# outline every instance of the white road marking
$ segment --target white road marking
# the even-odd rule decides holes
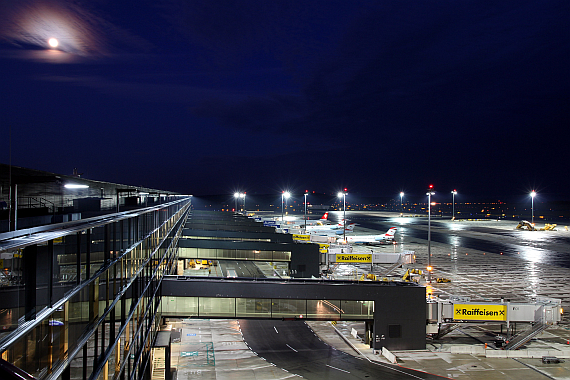
[[[327,363],[326,366],[332,368],[346,373],[350,373],[350,372],[336,367],[328,365]]]
[[[277,334],[278,332],[278,331],[274,325],[274,328],[276,332]]]
[[[290,348],[292,350],[296,352],[299,352],[287,344],[285,345]]]

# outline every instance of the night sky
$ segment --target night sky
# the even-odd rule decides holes
[[[398,197],[399,192],[421,195],[430,183],[446,194],[455,189],[466,197],[524,199],[533,188],[545,199],[570,199],[570,28],[570,1],[504,1],[420,0],[356,1],[241,1],[183,0],[91,1],[0,0],[0,84],[1,162],[9,164],[10,128],[12,165],[70,175],[75,167],[86,178],[195,194],[278,193],[285,189],[300,193],[306,189],[331,194],[344,187],[357,195]],[[54,36],[60,45],[52,50],[47,41]]]

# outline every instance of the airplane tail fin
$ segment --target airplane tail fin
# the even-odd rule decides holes
[[[320,220],[322,221],[327,220],[328,220],[328,212],[325,212],[323,216],[322,216]]]
[[[397,229],[396,227],[393,227],[391,228],[387,231],[386,236],[390,236],[392,237],[394,236]]]
[[[356,224],[357,223],[351,223],[346,226],[346,230],[351,232],[353,231]]]

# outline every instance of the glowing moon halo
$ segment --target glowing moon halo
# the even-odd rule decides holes
[[[49,46],[53,48],[56,48],[57,47],[59,43],[57,39],[55,38],[50,38],[48,41]]]

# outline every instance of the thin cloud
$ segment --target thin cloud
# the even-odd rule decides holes
[[[102,56],[126,49],[142,50],[148,50],[152,45],[146,41],[120,28],[108,21],[71,1],[61,0],[21,0],[17,1],[0,0],[0,14],[2,14],[2,22],[0,26],[0,38],[16,46],[40,49],[49,49],[48,38],[56,38],[59,42],[58,50],[68,53],[83,56]]]

